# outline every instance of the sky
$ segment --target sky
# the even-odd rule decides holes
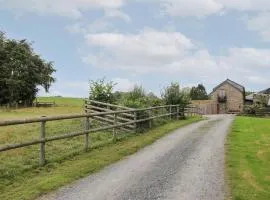
[[[46,60],[53,61],[57,71],[54,75],[57,79],[47,95],[41,88],[38,96],[53,96],[57,95],[73,97],[88,97],[88,80],[96,80],[104,77],[117,83],[115,90],[124,91],[130,91],[136,84],[141,85],[149,92],[159,94],[162,89],[173,81],[179,82],[182,87],[190,87],[200,83],[204,84],[209,92],[218,84],[228,78],[246,87],[250,91],[258,91],[270,87],[270,0],[264,0],[109,0],[0,0],[0,30],[6,33],[9,38],[20,39],[27,39],[33,42],[33,49]]]

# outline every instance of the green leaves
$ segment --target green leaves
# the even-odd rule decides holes
[[[54,81],[55,83],[55,78],[51,75],[56,71],[53,67],[53,63],[45,61],[38,55],[34,51],[31,46],[32,44],[25,40],[13,40],[6,38],[4,34],[0,32],[0,98],[0,104],[8,104],[21,103],[26,105],[30,105],[35,98],[38,91],[37,86],[42,86],[47,92]]]
[[[179,83],[175,82],[172,82],[170,86],[166,87],[162,93],[162,98],[166,106],[167,105],[174,105],[181,104],[183,105],[188,104],[190,100],[189,93],[187,90],[181,89]]]
[[[204,88],[203,84],[200,84],[196,87],[192,87],[191,91],[190,92],[190,96],[192,100],[207,100],[208,98],[208,97],[205,87]]]
[[[105,78],[103,78],[95,81],[91,80],[89,86],[90,90],[89,91],[89,99],[102,102],[109,103],[113,103],[114,101],[113,90],[115,85],[117,85],[114,82],[110,81],[111,82],[106,82]]]

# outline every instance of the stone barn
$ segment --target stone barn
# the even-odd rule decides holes
[[[228,79],[223,82],[214,88],[212,92],[210,94],[210,99],[208,100],[200,100],[192,101],[192,104],[198,106],[201,110],[202,113],[206,115],[217,114],[235,113],[239,113],[243,111],[244,106],[245,102],[245,87],[229,79]]]
[[[235,113],[239,113],[243,111],[245,100],[245,87],[229,79],[228,79],[223,82],[214,88],[212,92],[211,91],[210,96],[214,104],[216,104],[217,108],[217,114]]]

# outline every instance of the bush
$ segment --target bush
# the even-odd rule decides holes
[[[117,85],[113,82],[112,81],[108,82],[105,81],[105,78],[94,81],[92,80],[91,79],[89,86],[90,89],[89,94],[89,99],[92,100],[108,103],[112,103],[114,102],[114,98],[113,91],[115,85]]]

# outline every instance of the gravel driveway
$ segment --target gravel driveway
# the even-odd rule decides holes
[[[226,136],[229,128],[233,120],[234,116],[230,115],[221,115],[217,116],[210,116],[209,119],[185,127],[175,131],[159,140],[152,145],[147,147],[135,154],[106,168],[98,173],[91,175],[53,193],[39,198],[42,200],[152,200],[156,199],[169,200],[223,200],[226,192],[226,187],[224,179],[224,145]]]

